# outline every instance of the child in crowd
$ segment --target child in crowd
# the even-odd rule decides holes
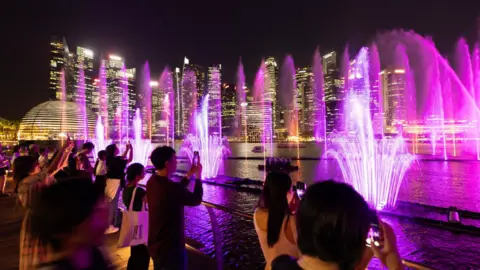
[[[126,178],[128,183],[126,187],[123,192],[123,201],[127,209],[133,199],[132,209],[127,210],[134,211],[142,211],[143,206],[146,200],[146,192],[144,188],[138,186],[139,181],[140,181],[145,177],[144,166],[139,163],[134,163],[129,166],[127,170]],[[143,245],[131,246],[131,255],[128,261],[127,270],[147,270],[149,265],[150,259],[148,251],[147,246],[142,244]],[[134,198],[131,197],[135,194]]]

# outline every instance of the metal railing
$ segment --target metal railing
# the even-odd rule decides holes
[[[245,212],[241,211],[228,207],[216,204],[210,202],[202,201],[202,203],[205,207],[208,212],[212,227],[215,251],[216,262],[218,270],[222,270],[223,268],[222,247],[222,243],[220,235],[220,230],[215,213],[214,213],[213,209],[221,210],[230,214],[248,219],[253,222],[253,215]],[[403,264],[407,267],[412,269],[423,270],[432,270],[432,268],[427,267],[412,261],[406,260],[402,260]]]

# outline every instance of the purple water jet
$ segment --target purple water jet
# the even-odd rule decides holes
[[[312,69],[313,73],[313,84],[314,102],[315,106],[314,111],[314,122],[315,120],[314,129],[314,136],[316,141],[323,141],[324,145],[323,152],[327,151],[326,125],[326,109],[325,102],[324,79],[323,67],[319,49],[317,48],[314,54],[313,59]]]

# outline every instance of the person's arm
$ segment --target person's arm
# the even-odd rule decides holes
[[[65,146],[61,149],[61,152],[57,154],[53,161],[51,163],[47,168],[47,170],[48,176],[52,176],[56,174],[60,169],[62,169],[70,154],[74,146],[72,142],[67,142]]]
[[[189,191],[186,186],[181,185],[181,189],[180,200],[181,200],[183,205],[186,206],[198,206],[202,202],[203,194],[203,189],[201,179],[196,179],[195,182],[194,191],[192,192]]]
[[[127,164],[131,163],[133,159],[133,148],[131,144],[129,143],[128,145],[130,150],[128,154]]]

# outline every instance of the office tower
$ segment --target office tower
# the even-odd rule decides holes
[[[61,87],[62,73],[64,74],[65,90],[66,97],[63,97],[67,100],[72,100],[73,93],[75,88],[74,77],[74,63],[73,54],[69,50],[68,45],[64,37],[57,37],[53,36],[50,42],[50,69],[49,78],[50,100],[58,100],[62,99],[62,91]]]
[[[190,132],[194,132],[195,128],[195,118],[198,107],[200,105],[204,95],[205,87],[205,72],[202,66],[190,63],[189,59],[185,57],[184,62],[182,73],[181,92],[180,102],[181,102],[182,127],[181,134],[182,136],[186,135]]]
[[[326,130],[328,134],[334,131],[343,131],[343,125],[340,124],[344,122],[343,111],[345,96],[344,86],[345,80],[341,76],[337,65],[336,52],[334,51],[327,54],[322,57],[324,69],[324,86],[325,96],[326,118]]]
[[[268,130],[272,120],[269,116],[273,115],[272,110],[273,106],[271,101],[267,100],[268,101],[250,102],[245,104],[246,110],[246,135],[248,136],[248,140],[258,142],[264,140],[268,142],[272,139],[270,137],[272,130]],[[262,138],[263,135],[266,138]]]
[[[236,123],[237,102],[235,85],[231,84],[223,83],[221,89],[221,104],[222,108],[221,112],[222,130],[222,134],[225,136],[232,136],[236,129],[236,128],[241,123]]]
[[[212,65],[208,67],[208,92],[209,96],[208,109],[208,122],[209,134],[221,136],[222,134],[222,111],[221,88],[221,65]]]
[[[89,49],[81,47],[77,47],[76,59],[75,64],[75,73],[76,87],[79,88],[80,69],[83,69],[84,75],[84,91],[75,91],[73,97],[73,101],[77,101],[84,98],[85,99],[86,107],[97,113],[99,109],[98,96],[98,92],[94,91],[94,75],[93,71],[94,55],[93,51]],[[83,92],[85,96],[80,98],[79,94]]]
[[[130,135],[130,129],[134,114],[134,108],[136,103],[135,86],[135,82],[136,68],[125,69],[125,62],[122,57],[115,55],[110,55],[106,63],[107,92],[108,100],[108,118],[109,118],[112,135],[117,137],[119,139]]]
[[[272,110],[271,108],[272,116],[272,122],[275,133],[279,130],[284,128],[284,122],[282,114],[282,110],[285,108],[280,108],[280,105],[278,91],[278,67],[274,57],[270,57],[265,60],[266,73],[265,76],[265,92],[264,101],[270,101],[272,105]]]
[[[315,124],[318,119],[315,119],[315,114],[316,106],[321,104],[315,104],[315,97],[313,91],[313,85],[314,81],[313,73],[311,67],[307,66],[302,68],[297,69],[296,76],[295,75],[296,82],[296,86],[298,95],[297,98],[297,102],[299,110],[298,112],[299,130],[300,134],[307,136],[313,136]]]
[[[405,102],[405,69],[400,69],[388,68],[380,72],[383,94],[383,107],[385,114],[385,122],[388,133],[398,133],[400,127],[405,123],[406,119],[406,108],[407,104]]]
[[[337,56],[336,51],[333,51],[329,53],[324,55],[322,58],[323,67],[324,73],[327,71],[331,70],[335,70],[338,68],[337,63]]]
[[[162,116],[164,108],[164,95],[160,88],[158,81],[150,81],[151,93],[152,94],[151,99],[151,113],[152,115],[151,140],[155,142],[164,142],[166,138],[165,136],[165,132],[162,128],[163,124],[162,120]],[[145,112],[146,115],[146,109]]]

